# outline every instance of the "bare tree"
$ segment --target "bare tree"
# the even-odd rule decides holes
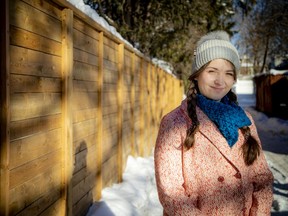
[[[244,47],[244,53],[249,56],[253,60],[254,66],[254,71],[257,73],[264,73],[268,61],[271,61],[272,57],[277,56],[284,56],[288,54],[288,1],[284,0],[263,0],[258,2],[250,12],[244,17],[240,30],[240,46]]]

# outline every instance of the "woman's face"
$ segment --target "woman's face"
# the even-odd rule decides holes
[[[222,99],[230,90],[235,82],[235,73],[233,65],[228,61],[223,59],[216,59],[212,61],[211,61],[203,71],[194,79],[198,81],[198,87],[201,94],[210,99],[218,101]]]

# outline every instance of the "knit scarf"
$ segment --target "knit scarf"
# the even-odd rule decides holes
[[[238,129],[244,127],[242,126],[247,126],[251,125],[251,121],[247,116],[242,108],[229,100],[227,94],[220,102],[209,99],[198,93],[197,98],[197,104],[200,108],[209,118],[209,119],[213,121],[218,128],[221,133],[226,139],[230,148],[237,142],[238,138]]]

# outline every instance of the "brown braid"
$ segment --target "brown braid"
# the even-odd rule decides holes
[[[242,152],[244,161],[247,166],[252,165],[255,160],[256,160],[260,153],[260,148],[257,142],[253,136],[251,136],[250,128],[246,126],[245,126],[241,128],[240,129],[245,138],[245,142],[243,146],[242,147]],[[237,105],[238,103],[236,94],[230,90],[228,94],[230,101],[235,102]]]
[[[184,142],[184,146],[185,150],[189,150],[193,146],[195,141],[194,137],[196,133],[199,129],[199,121],[197,117],[196,110],[196,97],[198,88],[197,83],[197,81],[195,81],[195,77],[197,77],[206,67],[209,63],[205,64],[200,70],[192,74],[189,78],[190,82],[191,82],[187,93],[187,109],[188,115],[192,121],[192,125],[187,130],[186,134],[186,138]],[[247,166],[248,166],[252,165],[255,160],[256,160],[260,153],[260,147],[257,142],[253,136],[251,136],[250,128],[245,126],[246,127],[240,128],[240,129],[243,134],[245,138],[245,142],[243,146],[242,147],[242,152],[244,161]],[[235,93],[230,90],[227,95],[229,98],[229,100],[237,104],[238,105],[237,97]],[[236,79],[236,72],[235,74],[235,81]]]
[[[192,80],[190,86],[188,90],[187,105],[187,109],[188,115],[192,121],[190,128],[188,128],[186,134],[186,138],[184,142],[184,146],[186,150],[190,149],[193,145],[195,140],[194,141],[194,137],[195,133],[199,130],[199,123],[196,112],[196,94],[197,96],[196,84],[194,80]]]

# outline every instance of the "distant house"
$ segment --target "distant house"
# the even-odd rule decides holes
[[[253,64],[250,60],[245,54],[241,60],[241,66],[239,74],[239,77],[253,76],[254,74]]]

